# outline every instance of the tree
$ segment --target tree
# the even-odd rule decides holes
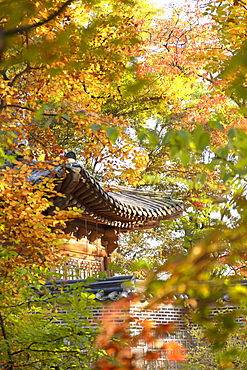
[[[152,135],[155,149],[158,155],[152,157],[150,183],[155,184],[156,188],[164,186],[160,180],[169,181],[162,173],[176,172],[180,175],[176,180],[185,193],[190,205],[194,205],[194,215],[199,213],[202,207],[211,226],[202,239],[193,241],[188,255],[172,255],[153,273],[148,275],[147,295],[152,294],[153,297],[149,303],[149,308],[172,298],[177,292],[189,295],[188,304],[196,308],[191,320],[203,329],[203,335],[208,341],[220,368],[234,368],[238,366],[235,355],[244,361],[244,349],[235,338],[245,336],[245,325],[239,326],[236,318],[246,315],[246,289],[238,280],[246,277],[246,181],[246,152],[245,103],[245,49],[246,7],[244,2],[227,2],[209,2],[204,13],[200,15],[202,22],[209,22],[204,16],[213,17],[213,29],[211,35],[217,35],[216,43],[207,40],[217,46],[204,49],[194,49],[194,55],[189,61],[193,64],[194,57],[201,62],[202,73],[197,76],[204,79],[200,82],[204,85],[191,102],[183,115],[177,116],[176,127],[165,127],[161,143],[157,138],[161,133],[159,120],[154,130],[147,130],[141,143],[153,153],[149,136]],[[223,292],[228,292],[233,306],[240,307],[240,309],[221,313]],[[219,313],[214,321],[210,316],[210,308],[212,304],[219,307]],[[165,272],[171,276],[166,282],[159,281],[159,275]],[[184,232],[184,236],[193,227],[187,223]],[[217,212],[217,218],[212,223],[211,212]],[[187,240],[181,237],[184,248]],[[183,174],[187,174],[187,179],[183,179]],[[204,365],[201,359],[197,364]]]
[[[242,357],[244,349],[240,347],[237,341],[232,340],[237,334],[244,335],[245,327],[237,324],[236,318],[246,314],[246,289],[235,281],[245,277],[245,267],[246,259],[245,255],[246,203],[245,180],[246,174],[245,149],[246,136],[245,127],[245,119],[243,105],[245,93],[243,73],[245,66],[242,59],[245,41],[242,36],[245,25],[246,8],[243,2],[225,2],[221,3],[211,1],[206,12],[208,17],[211,13],[214,20],[214,26],[218,33],[220,49],[224,51],[221,58],[216,58],[211,49],[204,54],[205,62],[205,80],[208,84],[208,93],[197,107],[204,107],[211,113],[208,117],[202,116],[197,111],[197,123],[203,124],[204,130],[198,128],[194,131],[171,131],[167,142],[170,147],[171,159],[180,159],[185,166],[189,167],[193,161],[190,156],[196,156],[200,147],[198,139],[210,126],[211,139],[204,148],[210,150],[208,159],[200,162],[201,167],[214,173],[219,185],[223,185],[226,192],[224,197],[215,199],[215,192],[210,194],[219,204],[218,213],[219,222],[214,223],[212,230],[205,237],[195,244],[188,256],[183,258],[172,256],[157,272],[165,271],[171,274],[170,279],[162,284],[153,276],[149,278],[148,293],[152,293],[154,298],[150,304],[156,304],[176,293],[177,289],[192,298],[188,303],[196,307],[196,312],[192,319],[203,328],[203,336],[208,339],[211,346],[220,360],[219,368],[235,368],[234,355]],[[240,311],[220,312],[215,322],[210,320],[210,306],[218,301],[220,311],[223,291],[227,291],[231,298],[231,304],[240,307]],[[213,104],[216,100],[229,103],[223,105],[224,110],[220,115],[215,112],[215,106],[209,104],[210,100]],[[202,182],[208,185],[209,181],[201,178]],[[211,76],[212,70],[216,75]],[[188,157],[188,150],[192,152]],[[206,283],[212,279],[213,283]],[[234,280],[236,285],[231,285]],[[200,141],[205,139],[201,136]],[[157,298],[158,294],[162,297]]]
[[[11,16],[11,7],[7,8],[3,5],[2,13],[3,41],[1,67],[3,95],[1,107],[3,127],[16,132],[19,136],[28,140],[31,150],[36,157],[45,153],[46,159],[55,157],[62,154],[65,148],[76,146],[79,154],[83,153],[84,160],[90,164],[91,155],[94,151],[94,162],[113,168],[113,163],[109,157],[118,156],[121,161],[127,160],[133,163],[134,168],[141,167],[146,157],[136,151],[126,130],[129,125],[122,119],[106,114],[102,108],[111,97],[117,95],[117,100],[122,99],[117,82],[123,81],[123,89],[131,90],[136,71],[135,58],[141,55],[140,30],[138,19],[146,14],[146,8],[135,2],[123,1],[119,12],[119,2],[109,2],[107,7],[103,2],[88,2],[84,4],[68,2],[57,2],[51,10],[49,1],[43,4],[37,2],[23,1],[15,17]],[[121,145],[115,142],[119,134],[119,125],[123,126]],[[11,119],[13,127],[8,127]],[[140,85],[146,82],[140,79]],[[118,168],[122,168],[119,161]]]
[[[0,346],[1,350],[0,363],[2,369],[11,370],[22,368],[27,369],[67,369],[73,366],[77,369],[93,368],[95,361],[104,354],[93,344],[98,333],[98,326],[93,319],[93,309],[99,306],[92,294],[85,292],[85,288],[78,284],[73,286],[73,293],[66,291],[66,287],[60,288],[52,284],[46,288],[44,285],[45,279],[54,279],[54,272],[53,277],[46,268],[33,264],[31,268],[16,265],[14,269],[8,268],[8,277],[1,276],[0,323]],[[1,253],[1,260],[13,259],[13,253],[3,249]]]
[[[89,363],[103,354],[93,343],[97,330],[80,317],[92,315],[90,311],[95,304],[92,298],[80,290],[74,291],[75,297],[68,294],[53,297],[48,293],[40,297],[29,288],[44,283],[50,276],[46,271],[62,263],[59,248],[65,237],[61,230],[66,220],[75,213],[56,212],[50,217],[43,212],[51,205],[49,199],[55,195],[52,181],[44,181],[36,186],[31,185],[30,178],[32,159],[53,160],[75,146],[78,153],[84,152],[84,160],[89,166],[93,151],[95,164],[102,162],[110,169],[117,166],[109,156],[119,155],[120,160],[133,162],[132,168],[142,168],[146,156],[137,151],[127,133],[128,124],[124,120],[102,114],[101,107],[110,95],[118,92],[117,79],[135,75],[135,58],[130,53],[132,47],[139,56],[138,28],[134,21],[146,11],[136,2],[121,1],[121,10],[118,2],[86,2],[58,1],[54,3],[31,1],[12,2],[1,4],[1,68],[1,152],[1,223],[0,228],[2,253],[0,274],[2,283],[1,288],[1,366],[7,369],[24,368],[68,368],[75,365],[79,368],[94,366]],[[56,312],[55,304],[62,305],[67,301],[66,312]],[[119,124],[123,124],[122,143],[117,142]],[[42,163],[37,163],[35,168],[42,168]],[[117,162],[119,169],[123,167],[122,162]],[[83,328],[83,337],[81,333],[83,324],[88,328]]]
[[[84,3],[68,1],[46,2],[23,1],[19,2],[1,3],[1,103],[0,107],[1,125],[1,203],[1,243],[3,257],[1,261],[2,296],[0,325],[1,331],[2,362],[5,369],[24,368],[67,368],[76,364],[79,369],[95,365],[90,363],[106,353],[93,345],[95,331],[87,320],[78,322],[80,315],[90,315],[87,305],[93,306],[91,298],[75,290],[75,297],[63,294],[53,297],[48,293],[38,297],[39,287],[34,292],[29,288],[50,278],[47,269],[55,268],[61,261],[58,248],[64,237],[60,230],[71,213],[54,212],[53,217],[46,217],[45,210],[50,205],[49,198],[54,195],[53,181],[44,181],[35,187],[30,183],[29,174],[32,170],[32,159],[59,160],[65,150],[75,148],[79,155],[83,152],[85,165],[96,169],[101,162],[106,170],[105,178],[110,178],[128,164],[124,181],[137,182],[142,178],[137,174],[145,168],[147,157],[144,151],[137,146],[131,131],[131,121],[121,117],[122,113],[113,111],[121,100],[126,113],[135,102],[134,95],[143,95],[143,89],[151,89],[149,80],[137,75],[138,60],[147,49],[143,45],[146,38],[145,23],[151,25],[154,14],[142,2],[130,1],[115,2],[88,1]],[[57,312],[54,306],[64,304],[65,300],[70,308],[66,306],[66,312]],[[84,323],[86,327],[81,338],[81,327]],[[42,163],[37,163],[35,168],[42,168]],[[141,104],[141,112],[147,110]],[[142,104],[148,102],[145,97]]]

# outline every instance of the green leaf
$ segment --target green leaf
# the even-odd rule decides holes
[[[108,128],[104,128],[106,132],[107,136],[110,140],[111,142],[115,143],[119,135],[119,133],[118,129],[117,129],[113,127],[106,127]]]
[[[198,148],[202,151],[209,145],[210,141],[210,134],[208,132],[204,132],[200,137],[198,144]]]
[[[93,124],[90,126],[93,132],[96,132],[102,128],[102,126],[98,124]]]
[[[191,159],[189,154],[187,153],[189,152],[184,151],[180,154],[180,158],[183,165],[185,166],[189,163]]]
[[[35,115],[35,119],[39,121],[42,120],[45,109],[45,107],[43,106],[38,110],[36,111],[34,117]]]
[[[202,172],[197,178],[198,181],[202,184],[204,184],[206,181],[207,177],[207,173],[206,172]]]
[[[150,133],[148,136],[149,141],[151,149],[154,149],[159,143],[159,139],[157,135],[155,134]]]
[[[197,125],[194,131],[194,136],[195,140],[196,140],[198,141],[201,135],[204,131],[204,129],[202,125]]]
[[[139,79],[139,80],[137,79],[134,83],[130,84],[126,87],[126,94],[129,95],[133,95],[139,93],[140,90],[146,85],[147,81],[143,79]]]
[[[216,153],[217,157],[221,158],[226,159],[228,155],[228,148],[226,147],[221,147],[217,149],[215,153]]]
[[[133,271],[141,269],[149,269],[150,267],[150,266],[147,261],[143,260],[140,260],[136,262],[131,265],[131,270]]]
[[[233,138],[237,135],[237,129],[235,128],[231,128],[228,133],[228,137],[232,139]]]
[[[161,176],[157,175],[144,174],[143,176],[143,180],[144,179],[146,183],[153,184],[151,185],[158,184],[160,181],[160,177]]]
[[[197,125],[196,129],[194,131],[194,138],[196,146],[200,151],[202,151],[209,145],[210,141],[210,135],[207,131],[206,133],[202,125]]]
[[[235,317],[231,314],[233,313],[230,313],[223,316],[223,326],[228,329],[232,330],[238,326],[238,325],[235,320]]]
[[[220,131],[224,130],[224,126],[218,121],[216,120],[209,120],[208,123],[211,128],[216,130],[220,130]]]
[[[138,138],[141,144],[144,142],[148,135],[147,134],[146,130],[143,130],[138,133]]]
[[[171,134],[172,133],[170,129],[169,131],[166,132],[162,141],[161,145],[163,145],[163,146],[169,143]]]

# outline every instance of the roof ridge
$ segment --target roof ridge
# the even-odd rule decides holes
[[[108,187],[107,191],[117,190],[120,192],[118,193],[124,194],[137,195],[145,197],[152,197],[152,196],[156,198],[158,197],[165,198],[171,198],[171,197],[173,194],[173,190],[167,190],[164,192],[157,191],[151,190],[141,189],[137,189],[125,186],[116,185],[106,184],[108,183],[99,182],[99,183],[103,188],[106,186]]]

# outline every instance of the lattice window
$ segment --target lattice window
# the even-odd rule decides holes
[[[91,269],[91,261],[87,260],[81,260],[80,263],[80,269],[82,276],[83,274],[82,278],[86,278],[90,276],[91,276],[90,271],[91,271],[90,267]]]
[[[101,259],[97,260],[81,260],[79,263],[81,273],[84,275],[83,278],[88,278],[86,277],[92,276],[102,271],[102,263]]]
[[[80,271],[78,261],[77,259],[70,259],[62,266],[61,267],[58,272],[59,272],[61,276],[60,279],[71,280],[80,278]]]
[[[93,260],[89,260],[72,258],[65,263],[67,264],[63,265],[59,270],[56,271],[60,274],[60,279],[69,280],[80,279],[84,279],[88,277],[90,277],[98,273],[99,272],[103,271],[103,258],[98,257],[100,258]]]
[[[99,261],[95,260],[96,261],[92,261],[91,268],[92,274],[96,274],[98,272],[102,271],[102,264],[100,260]]]

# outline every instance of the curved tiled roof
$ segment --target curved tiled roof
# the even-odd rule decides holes
[[[184,206],[182,201],[171,198],[171,194],[165,193],[158,193],[127,188],[110,186],[109,192],[85,170],[83,166],[70,157],[65,166],[56,162],[37,162],[33,161],[29,162],[22,158],[21,162],[28,166],[27,174],[29,181],[33,184],[40,182],[45,178],[53,178],[55,182],[58,193],[62,193],[63,197],[58,195],[51,198],[53,205],[46,210],[46,214],[53,214],[55,207],[66,210],[75,207],[83,211],[79,216],[66,222],[66,227],[64,231],[79,240],[84,236],[92,243],[101,238],[102,245],[106,248],[108,256],[116,247],[119,232],[125,232],[129,230],[150,229],[159,225],[160,221],[179,217],[182,215]],[[0,168],[15,167],[15,163],[8,163]]]
[[[94,243],[100,239],[102,245],[105,249],[108,256],[117,246],[118,234],[129,230],[150,229],[159,225],[160,221],[179,217],[182,215],[184,206],[182,201],[171,198],[171,194],[166,193],[158,193],[127,188],[111,186],[110,190],[106,191],[102,185],[97,181],[78,163],[70,157],[66,165],[59,164],[56,162],[40,162],[21,160],[28,167],[27,174],[29,181],[33,184],[41,182],[45,178],[53,178],[55,182],[57,192],[63,194],[63,196],[58,195],[54,196],[50,199],[53,204],[44,213],[52,215],[56,207],[66,210],[75,207],[83,211],[80,215],[67,221],[64,232],[79,240],[85,236],[90,243]],[[1,168],[13,167],[17,164],[9,163]]]
[[[114,191],[105,191],[99,182],[96,181],[81,165],[68,163],[66,166],[65,177],[61,180],[56,189],[67,196],[65,197],[57,197],[53,200],[54,206],[64,209],[71,207],[76,207],[83,210],[82,216],[77,220],[82,219],[91,222],[116,227],[125,230],[148,229],[157,226],[161,220],[165,220],[181,216],[183,211],[183,202],[171,198],[169,194],[157,194],[145,191],[143,192],[119,187],[118,192]],[[34,182],[40,181],[40,177],[45,176],[40,171],[33,173],[30,179]],[[55,170],[58,172],[61,171],[61,166],[57,166]],[[46,172],[45,177],[51,175]]]
[[[103,301],[110,300],[114,301],[132,294],[135,289],[135,275],[128,275],[124,276],[119,276],[109,277],[105,279],[94,279],[94,281],[89,283],[86,279],[66,280],[58,280],[54,282],[46,282],[45,287],[53,294],[60,294],[61,289],[65,292],[69,293],[73,292],[73,285],[80,283],[84,287],[86,292],[95,294],[95,299],[99,301]],[[42,288],[42,293],[34,288],[35,292],[40,296],[45,293]]]

